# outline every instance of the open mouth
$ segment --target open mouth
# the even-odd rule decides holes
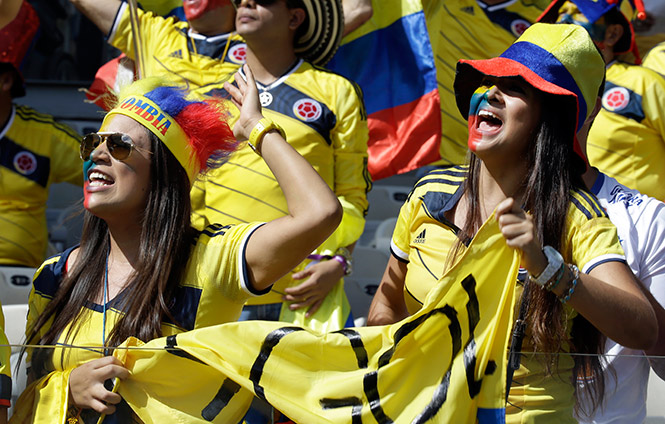
[[[488,110],[483,109],[478,112],[478,130],[482,132],[488,133],[492,133],[497,131],[503,126],[503,121],[497,116],[493,113]]]
[[[114,180],[109,176],[97,171],[91,171],[88,178],[89,183],[88,186],[93,187],[109,186],[114,184]]]

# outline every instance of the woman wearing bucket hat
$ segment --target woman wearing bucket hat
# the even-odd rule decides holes
[[[284,141],[281,128],[262,116],[252,74],[246,66],[247,84],[239,80],[237,87],[226,86],[241,111],[232,135],[217,102],[189,101],[182,90],[166,86],[162,80],[150,78],[133,83],[121,96],[118,105],[106,115],[100,132],[83,137],[81,151],[86,177],[84,204],[87,211],[81,244],[45,262],[36,274],[31,297],[26,339],[32,344],[89,346],[84,349],[32,349],[28,352],[31,376],[40,379],[19,398],[18,420],[31,418],[36,422],[54,422],[52,409],[40,406],[46,396],[57,400],[59,410],[83,417],[84,423],[99,413],[112,414],[121,398],[104,387],[105,380],[128,377],[128,372],[104,348],[116,346],[130,336],[144,340],[237,319],[246,299],[269,291],[271,284],[298,263],[337,226],[341,215],[339,202],[309,164]],[[289,215],[265,224],[212,225],[197,233],[190,226],[189,192],[193,179],[202,171],[219,163],[237,147],[233,135],[240,140],[248,139],[269,165],[288,199]],[[131,422],[121,416],[117,422]]]
[[[521,349],[521,365],[512,378],[506,411],[508,422],[573,422],[574,390],[572,379],[579,376],[600,376],[597,354],[602,352],[601,333],[634,346],[649,346],[654,340],[656,322],[652,309],[634,281],[625,261],[613,226],[593,196],[582,189],[581,173],[586,169],[575,135],[589,116],[603,78],[603,61],[585,30],[577,26],[535,24],[497,59],[458,62],[455,89],[458,108],[469,122],[470,165],[433,171],[417,183],[400,214],[391,245],[392,257],[370,311],[371,324],[391,322],[417,310],[427,293],[494,210],[507,244],[522,251],[522,264],[529,276],[526,284],[516,286],[526,324],[526,338]],[[598,397],[602,392],[602,379],[597,378],[586,388]]]

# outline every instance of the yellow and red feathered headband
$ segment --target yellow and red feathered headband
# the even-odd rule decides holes
[[[113,116],[119,114],[132,118],[153,133],[168,149],[186,171],[191,185],[199,173],[218,166],[237,148],[238,144],[225,119],[225,114],[220,100],[214,99],[203,101],[190,100],[186,98],[187,93],[185,89],[170,85],[163,79],[156,77],[150,77],[133,83],[120,92],[118,104],[106,114],[103,125]]]

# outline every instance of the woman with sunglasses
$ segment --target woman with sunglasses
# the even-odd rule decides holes
[[[247,82],[238,77],[236,86],[226,85],[241,113],[233,134],[223,120],[223,112],[216,102],[191,102],[178,89],[163,86],[163,81],[151,78],[134,83],[120,95],[120,103],[105,116],[100,132],[86,136],[80,144],[86,179],[84,191],[85,220],[81,245],[46,261],[35,275],[26,333],[28,342],[50,347],[28,350],[30,374],[37,381],[24,392],[16,410],[37,422],[58,412],[69,410],[68,417],[90,422],[99,414],[113,414],[121,398],[107,386],[114,378],[126,379],[129,373],[108,352],[131,335],[144,341],[196,328],[237,320],[246,299],[269,291],[271,284],[301,261],[336,228],[342,214],[338,200],[310,165],[284,140],[280,127],[263,117],[253,76],[246,66]],[[211,225],[199,233],[190,229],[190,186],[200,172],[218,163],[238,145],[233,137],[248,141],[273,171],[288,201],[289,215],[264,224]],[[117,422],[129,422],[121,406],[115,415]]]
[[[626,265],[615,229],[594,197],[585,190],[580,176],[585,169],[575,136],[592,112],[604,74],[604,62],[585,30],[577,26],[535,24],[497,59],[459,61],[454,87],[459,111],[468,119],[470,158],[469,165],[432,171],[416,184],[400,213],[391,244],[392,256],[369,312],[368,323],[375,325],[395,322],[419,309],[428,293],[464,251],[484,221],[496,218],[507,244],[521,252],[526,284],[516,286],[517,304],[516,315],[527,326],[524,344],[514,348],[522,363],[511,380],[506,413],[508,423],[573,423],[574,398],[583,395],[575,392],[574,379],[584,379],[584,390],[596,407],[604,389],[600,361],[603,334],[619,343],[645,349],[655,341],[657,326],[654,313]]]

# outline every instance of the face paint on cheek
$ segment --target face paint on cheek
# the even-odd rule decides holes
[[[89,174],[90,169],[94,168],[96,165],[92,160],[86,160],[83,164],[84,186],[84,208],[88,209],[89,198],[89,194],[87,189],[89,185],[88,172]]]
[[[230,5],[230,0],[195,0],[193,1],[186,1],[183,3],[183,7],[186,17],[188,21],[195,20],[199,18],[206,13],[212,10],[226,5]]]
[[[477,131],[478,125],[478,113],[484,106],[489,104],[488,98],[489,88],[484,86],[478,88],[471,97],[469,110],[468,123],[468,130],[469,134],[468,139],[468,146],[471,151],[475,152],[479,143],[482,141],[482,135]]]

